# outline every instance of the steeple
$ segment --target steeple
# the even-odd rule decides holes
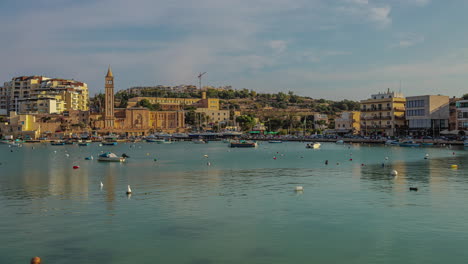
[[[110,66],[109,64],[108,71],[106,77],[113,77],[113,74]]]

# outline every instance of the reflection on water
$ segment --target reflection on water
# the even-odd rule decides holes
[[[0,247],[0,263],[23,263],[32,255],[40,255],[50,263],[64,263],[71,258],[81,263],[125,263],[146,262],[150,259],[163,263],[280,263],[303,262],[330,263],[441,263],[447,259],[459,264],[468,257],[464,252],[468,226],[468,214],[464,208],[468,182],[464,162],[467,156],[464,151],[437,148],[409,149],[394,147],[325,144],[317,151],[306,150],[303,143],[263,144],[257,149],[229,149],[222,142],[203,145],[178,143],[174,144],[123,144],[108,148],[93,145],[88,147],[36,145],[35,149],[26,146],[14,152],[0,146],[0,210],[10,217],[0,217],[0,236],[5,247]],[[101,151],[112,151],[119,155],[125,153],[131,156],[125,164],[83,160],[89,155],[97,156]],[[126,185],[132,185],[132,196],[125,195]],[[294,192],[295,186],[304,186],[304,193]],[[450,164],[459,164],[459,170],[450,170]],[[398,170],[398,177],[390,177],[391,170]],[[419,187],[419,192],[409,192],[408,187]],[[440,251],[433,251],[428,248],[444,248]],[[75,165],[81,166],[78,170],[71,169]],[[424,159],[426,152],[430,158]]]

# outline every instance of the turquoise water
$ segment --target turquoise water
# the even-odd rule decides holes
[[[100,147],[96,144],[87,147],[32,144],[11,151],[8,146],[0,145],[0,263],[26,263],[33,256],[39,255],[46,263],[189,263],[194,264],[233,263],[465,263],[468,258],[468,220],[467,199],[468,195],[467,152],[462,149],[386,147],[382,146],[322,144],[321,150],[304,149],[305,143],[262,144],[256,149],[230,149],[223,143],[196,144],[182,142],[173,144],[127,143],[116,146]],[[125,153],[132,157],[125,164],[85,161],[85,157],[109,150],[119,154]],[[133,193],[129,198],[125,193],[127,184],[131,185]],[[399,172],[397,179],[388,175],[394,168]],[[304,193],[293,192],[297,185],[304,186]],[[409,192],[408,187],[419,187],[419,192]],[[459,170],[450,169],[451,164],[459,164]],[[71,169],[75,165],[81,166],[76,170]],[[426,152],[430,158],[424,159]]]

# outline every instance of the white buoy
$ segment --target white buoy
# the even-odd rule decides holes
[[[296,186],[295,189],[295,191],[303,191],[303,189],[304,191],[303,186]]]
[[[131,194],[132,192],[131,187],[130,189],[130,185],[128,185],[127,188],[126,194]]]
[[[102,147],[104,145],[100,144],[99,143],[99,147]]]
[[[388,160],[390,158],[386,157],[385,156],[385,160]]]
[[[71,156],[67,153],[65,154],[67,158],[68,157]]]
[[[92,156],[89,158],[92,160],[95,158]]]
[[[429,154],[426,153],[424,159],[428,159],[429,158]]]
[[[207,162],[207,166],[211,166],[211,163],[209,162]]]
[[[205,158],[208,158],[208,155],[204,155]]]
[[[100,182],[100,187],[103,188],[103,184],[104,183]]]
[[[395,170],[392,170],[391,173],[392,176],[397,176],[398,174],[399,173]]]

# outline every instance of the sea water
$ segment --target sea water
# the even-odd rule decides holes
[[[194,144],[190,142],[177,142],[173,144],[139,143],[120,143],[116,146],[100,146],[96,143],[86,147],[74,145],[52,146],[45,144],[25,144],[21,149],[0,145],[0,263],[27,263],[32,256],[40,256],[45,263],[185,263],[189,264],[240,263],[465,263],[468,258],[468,167],[466,150],[443,147],[412,148],[324,143],[319,150],[305,149],[305,143],[287,142],[280,144],[261,142],[257,149],[231,149],[224,143]],[[107,151],[130,156],[125,163],[105,163],[97,161],[97,155]],[[132,196],[126,196],[127,185],[132,186]],[[295,186],[303,186],[304,192],[295,192]],[[390,176],[392,170],[398,170],[398,177]],[[410,192],[408,187],[418,187],[418,192]],[[458,164],[458,170],[451,169],[451,164]],[[92,155],[95,160],[84,160]]]

